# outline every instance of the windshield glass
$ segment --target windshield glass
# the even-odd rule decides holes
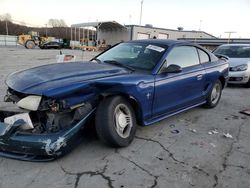
[[[116,62],[116,64],[122,64],[128,67],[135,69],[148,70],[152,70],[158,62],[166,50],[166,46],[158,45],[153,45],[141,43],[121,43],[104,53],[97,57],[98,60],[105,63],[112,63]]]
[[[215,53],[225,55],[231,58],[250,58],[250,46],[220,46],[222,47],[218,47],[214,52]]]

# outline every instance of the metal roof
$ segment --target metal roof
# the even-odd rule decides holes
[[[76,24],[72,24],[71,27],[78,27],[76,28],[83,27],[93,27],[97,28],[101,30],[103,29],[104,30],[121,29],[127,29],[126,27],[122,25],[115,21],[106,21],[104,22],[92,22],[82,23]]]
[[[145,43],[156,44],[160,44],[169,46],[171,45],[184,43],[185,44],[190,44],[190,42],[188,41],[175,40],[163,39],[144,39],[140,40],[136,40],[128,41],[128,43]]]
[[[218,38],[214,39],[208,38],[196,38],[198,39],[190,38],[180,38],[177,40],[184,40],[196,43],[203,45],[218,45],[227,44],[229,41],[229,43],[238,44],[250,44],[250,39],[236,38],[232,38],[228,40],[229,39],[223,38]]]

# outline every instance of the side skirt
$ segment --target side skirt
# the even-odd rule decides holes
[[[176,111],[172,113],[166,115],[158,116],[160,117],[150,119],[146,121],[144,121],[144,125],[147,126],[155,123],[165,119],[172,116],[188,110],[198,106],[202,106],[201,105],[206,103],[206,101],[202,101],[204,102],[198,103],[196,104],[180,110],[178,111]]]

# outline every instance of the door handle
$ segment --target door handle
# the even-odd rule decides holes
[[[201,74],[197,76],[197,80],[202,80],[203,76],[202,74]]]

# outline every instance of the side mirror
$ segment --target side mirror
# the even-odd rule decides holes
[[[182,69],[179,65],[173,64],[170,65],[166,68],[162,68],[164,69],[160,72],[163,73],[179,73],[183,70]]]

